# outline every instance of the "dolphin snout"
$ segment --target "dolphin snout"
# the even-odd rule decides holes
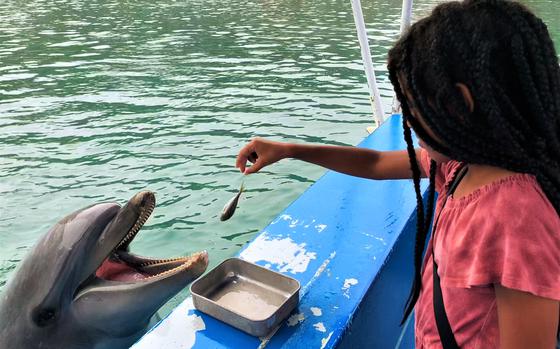
[[[139,208],[148,206],[156,204],[155,203],[155,194],[151,191],[142,191],[133,196],[129,201],[129,204]]]

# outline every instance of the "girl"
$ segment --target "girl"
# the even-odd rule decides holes
[[[506,0],[467,0],[445,3],[435,8],[430,16],[414,24],[390,51],[388,65],[391,81],[402,106],[404,134],[408,147],[407,151],[384,152],[358,148],[280,143],[256,138],[239,151],[236,166],[247,175],[284,158],[296,158],[351,175],[375,179],[413,179],[418,203],[418,223],[414,261],[416,269],[415,279],[405,312],[405,317],[416,308],[415,331],[417,348],[442,348],[434,313],[434,276],[439,276],[443,303],[453,338],[460,348],[555,348],[559,316],[560,282],[560,69],[557,56],[545,24],[522,5]],[[435,210],[437,224],[428,245],[423,265],[421,258],[432,217],[434,190],[440,193]],[[424,210],[419,183],[421,177],[430,177],[428,207]],[[464,175],[451,194],[450,185],[460,170]],[[419,138],[420,149],[413,149],[411,127]],[[433,273],[433,261],[437,267],[437,274]],[[254,164],[246,168],[247,160]]]

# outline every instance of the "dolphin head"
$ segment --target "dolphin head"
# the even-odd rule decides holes
[[[43,236],[22,262],[0,299],[0,348],[123,348],[127,348],[146,331],[150,318],[164,303],[204,272],[208,264],[208,257],[205,251],[186,257],[162,260],[142,257],[129,252],[129,245],[155,208],[155,195],[151,192],[145,191],[137,194],[122,207],[114,203],[103,203],[74,212],[61,220]]]

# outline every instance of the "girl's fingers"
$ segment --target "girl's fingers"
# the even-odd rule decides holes
[[[270,161],[266,160],[269,156],[269,148],[268,150],[266,142],[259,142],[259,138],[255,138],[242,148],[238,154],[236,161],[236,167],[239,168],[242,173],[247,174],[254,173],[258,171],[263,167],[267,165]],[[247,167],[247,160],[253,164],[248,168]],[[260,150],[258,151],[264,156],[260,156],[257,152],[257,146]]]
[[[239,168],[241,172],[245,172],[246,163],[249,158],[250,155],[255,151],[253,146],[253,142],[250,142],[250,143],[243,147],[238,154],[236,161],[236,167]]]
[[[238,156],[236,160],[236,167],[239,168],[240,171],[243,172],[245,171],[246,163],[246,158],[245,160],[241,154],[238,154]]]

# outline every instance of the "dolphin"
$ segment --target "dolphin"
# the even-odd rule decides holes
[[[155,208],[155,194],[146,190],[137,194],[122,207],[115,203],[102,203],[79,210],[63,218],[42,237],[21,263],[0,297],[0,349],[25,349],[29,348],[48,349],[113,349],[128,348],[146,332],[152,315],[168,300],[204,272],[209,264],[206,250],[187,257],[171,259],[152,259],[132,254],[129,250],[129,245]]]

